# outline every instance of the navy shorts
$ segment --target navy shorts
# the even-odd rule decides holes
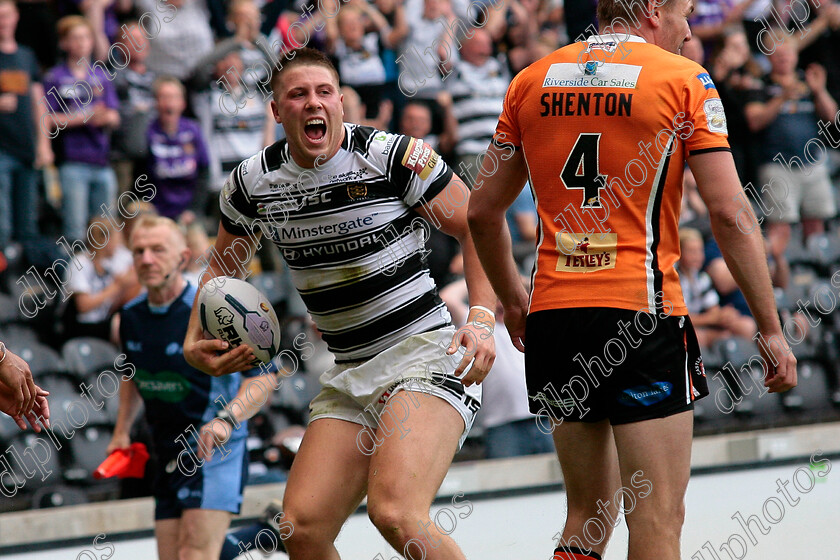
[[[207,509],[227,511],[235,514],[239,513],[248,471],[248,456],[245,437],[237,441],[226,443],[225,448],[230,452],[224,456],[217,447],[210,460],[206,460],[199,468],[193,460],[197,457],[189,455],[184,451],[179,462],[178,457],[167,459],[161,458],[158,464],[154,491],[155,501],[155,520],[180,518],[185,509]]]
[[[572,308],[533,312],[527,317],[525,363],[530,408],[542,430],[547,431],[563,421],[597,422],[607,418],[614,425],[665,417],[693,409],[693,402],[709,393],[696,336],[688,316],[671,316],[611,308]]]

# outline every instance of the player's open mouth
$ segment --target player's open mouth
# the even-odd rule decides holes
[[[306,121],[304,129],[304,132],[308,139],[312,141],[319,141],[324,138],[327,128],[324,120],[320,118],[314,118]]]

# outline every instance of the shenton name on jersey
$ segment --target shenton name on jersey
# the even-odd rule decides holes
[[[633,94],[618,93],[591,93],[569,92],[542,93],[540,101],[542,109],[539,115],[543,117],[552,116],[631,116],[631,109]]]
[[[625,89],[636,89],[642,66],[625,64],[607,63],[597,60],[590,60],[584,65],[573,63],[555,63],[549,67],[543,80],[542,88],[565,88],[588,89],[608,88]],[[560,92],[544,92],[540,98],[541,109],[540,116],[631,116],[632,93],[597,93],[576,91]]]

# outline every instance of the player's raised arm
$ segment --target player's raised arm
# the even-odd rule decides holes
[[[775,364],[775,373],[766,377],[765,384],[771,392],[783,392],[797,385],[796,360],[783,335],[770,279],[762,234],[751,209],[740,202],[744,197],[730,151],[716,151],[688,157],[688,162],[697,182],[699,193],[708,206],[713,233],[729,269],[744,295],[758,326],[759,332],[765,343],[757,345],[769,366]]]
[[[505,322],[513,343],[520,351],[524,351],[525,324],[528,308],[528,295],[523,287],[513,258],[511,236],[505,220],[505,211],[513,203],[526,181],[527,171],[521,150],[516,150],[511,156],[509,148],[501,148],[491,143],[486,156],[494,161],[504,161],[493,174],[489,174],[482,170],[476,182],[477,186],[470,197],[468,219],[477,254],[486,273],[505,309]]]
[[[219,229],[212,255],[208,260],[207,267],[199,279],[199,284],[191,314],[183,347],[184,357],[190,365],[213,376],[225,375],[250,368],[255,357],[251,348],[244,343],[228,352],[229,343],[218,339],[206,339],[199,320],[197,300],[202,289],[212,289],[216,286],[223,286],[223,278],[231,271],[238,271],[239,264],[235,258],[236,251],[231,247],[238,247],[240,252],[246,248],[252,256],[255,249],[253,241],[247,236],[239,236],[229,232],[220,221]]]
[[[495,325],[495,317],[490,314],[496,305],[496,298],[491,285],[481,266],[467,222],[467,204],[470,194],[469,188],[454,172],[449,182],[437,196],[427,203],[418,207],[418,212],[431,223],[439,223],[441,231],[457,239],[462,251],[464,263],[464,273],[469,293],[470,311],[465,325],[457,331],[448,350],[449,354],[456,353],[458,346],[464,346],[467,351],[453,374],[460,376],[473,358],[473,364],[468,374],[462,379],[462,383],[467,386],[481,382],[489,372],[495,359],[495,343],[491,332]],[[465,200],[463,204],[454,204],[450,201]]]

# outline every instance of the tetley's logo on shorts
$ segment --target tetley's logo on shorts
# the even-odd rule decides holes
[[[618,400],[621,404],[628,406],[649,406],[662,401],[668,397],[672,391],[673,385],[668,382],[655,382],[650,385],[639,386],[626,389],[619,395]]]
[[[615,268],[616,260],[617,234],[613,233],[607,234],[591,234],[561,232],[556,234],[557,248],[559,255],[555,271],[583,273]],[[563,247],[569,248],[574,247],[574,251],[568,254],[568,248],[564,252]]]

